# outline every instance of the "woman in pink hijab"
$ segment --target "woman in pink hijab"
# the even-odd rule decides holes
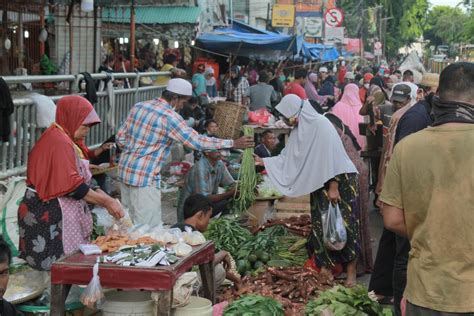
[[[345,86],[344,91],[342,97],[338,103],[332,108],[331,112],[344,122],[344,124],[348,126],[353,134],[356,138],[361,148],[365,148],[365,136],[359,135],[359,123],[363,123],[363,117],[359,114],[362,104],[359,95],[359,87],[355,84],[349,84]]]

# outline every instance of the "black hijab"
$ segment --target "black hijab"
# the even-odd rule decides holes
[[[376,76],[370,80],[370,85],[375,85],[379,87],[384,94],[386,100],[389,100],[388,96],[385,90],[386,86],[384,82],[380,77]]]
[[[342,120],[332,113],[327,111],[324,115],[334,126],[338,128],[342,131],[344,131],[344,134],[348,136],[351,140],[353,145],[357,151],[360,151],[361,149],[360,145],[358,143],[356,138],[348,126],[343,124]]]

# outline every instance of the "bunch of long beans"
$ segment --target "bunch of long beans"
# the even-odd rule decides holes
[[[253,148],[246,148],[244,151],[241,164],[241,167],[239,171],[237,185],[237,191],[239,192],[239,196],[236,199],[238,212],[241,213],[247,210],[252,204],[256,197],[257,177],[255,167],[255,161],[253,156],[254,152]],[[254,137],[254,129],[251,127],[246,125],[242,127],[244,136],[249,136]]]

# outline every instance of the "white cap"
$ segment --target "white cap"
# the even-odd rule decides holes
[[[320,74],[322,72],[328,73],[328,68],[323,66],[324,67],[320,67],[319,70]]]
[[[166,90],[182,96],[192,96],[192,87],[191,83],[184,79],[178,78],[173,79],[169,80]]]
[[[355,76],[353,72],[346,72],[345,76],[344,77],[345,79],[354,80],[355,78]]]

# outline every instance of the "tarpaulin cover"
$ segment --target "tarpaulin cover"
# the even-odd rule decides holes
[[[303,42],[302,47],[300,54],[304,58],[313,60],[314,61],[328,62],[337,60],[340,55],[335,47],[331,45],[318,44],[314,44]]]
[[[210,33],[204,33],[197,38],[196,42],[198,46],[208,50],[220,53],[229,54],[264,60],[278,60],[297,53],[297,45],[295,36],[284,35],[260,30],[254,30],[257,32],[251,32],[252,28],[242,23],[237,23],[233,22],[233,27],[219,28]]]

